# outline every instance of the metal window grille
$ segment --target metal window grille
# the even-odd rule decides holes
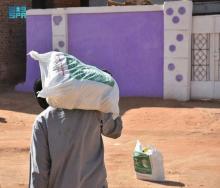
[[[192,65],[191,80],[194,81],[209,81],[210,79],[210,34],[207,34],[199,33],[197,34],[192,34]]]

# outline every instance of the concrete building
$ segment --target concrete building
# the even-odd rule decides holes
[[[26,23],[25,25],[26,10],[30,9],[33,3],[33,8],[62,7],[76,7],[81,5],[84,6],[86,5],[87,1],[83,0],[76,0],[72,1],[66,0],[52,0],[54,1],[36,0],[6,0],[4,1],[0,1],[0,42],[1,46],[0,55],[0,84],[8,83],[12,84],[16,84],[20,82],[25,80],[26,52]]]
[[[25,79],[25,63],[26,61],[25,56],[26,52],[25,45],[25,38],[26,34],[25,27],[25,19],[24,14],[26,11],[25,9],[31,8],[31,1],[25,2],[21,0],[16,1],[10,0],[5,1],[0,1],[0,43],[1,47],[0,54],[0,83],[10,82],[11,83],[16,83],[20,81]]]
[[[9,83],[16,84],[21,82],[25,80],[26,58],[26,35],[24,9],[30,9],[31,7],[36,8],[68,7],[91,6],[103,6],[107,5],[107,0],[51,0],[44,1],[46,0],[19,0],[15,1],[11,0],[7,0],[3,1],[0,1],[0,41],[1,45],[0,58],[0,83]],[[216,0],[193,0],[193,15],[216,14],[220,14],[220,2]],[[162,0],[150,0],[154,4],[162,4],[165,2]],[[125,0],[115,0],[119,2],[123,2]]]

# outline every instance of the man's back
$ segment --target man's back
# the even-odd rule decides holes
[[[97,111],[75,110],[71,110],[57,109],[49,107],[38,116],[34,124],[31,151],[31,165],[30,188],[42,188],[46,187],[53,188],[104,188],[106,183],[106,172],[104,162],[104,155],[103,142],[101,136],[101,132],[105,135],[115,138],[120,136],[122,127],[121,120],[113,121],[110,114],[106,114],[104,115]]]

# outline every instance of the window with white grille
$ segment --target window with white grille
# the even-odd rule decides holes
[[[209,81],[210,79],[210,34],[202,33],[195,33],[197,34],[192,34],[192,60],[191,79],[193,81]]]

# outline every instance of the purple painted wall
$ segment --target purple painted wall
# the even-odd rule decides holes
[[[163,14],[162,10],[157,12],[117,13],[93,14],[77,14],[69,15],[68,21],[69,31],[69,53],[73,54],[80,59],[85,62],[110,71],[116,79],[119,85],[121,96],[135,96],[158,97],[163,97],[163,42],[164,40],[163,35],[164,31],[163,20]]]
[[[41,53],[44,53],[52,50],[52,31],[51,20],[51,16],[28,16],[26,22],[27,27],[26,32],[27,49],[27,53],[33,50],[37,51]],[[23,83],[19,84],[16,86],[16,90],[21,91],[32,91],[34,81],[40,78],[40,75],[39,66],[37,62],[33,60],[28,56],[27,55],[26,74],[26,81]]]
[[[69,53],[74,55],[86,63],[94,65],[102,69],[106,69],[110,71],[116,79],[119,85],[121,94],[123,96],[135,96],[158,97],[163,97],[163,40],[164,31],[163,20],[163,11],[156,11],[154,12],[145,12],[90,14],[77,14],[69,15],[68,20],[69,34],[68,32],[69,41]],[[27,21],[27,52],[34,50],[42,53],[47,52],[52,50],[51,16],[28,16]],[[39,72],[39,65],[28,57],[27,61],[26,82],[17,86],[15,90],[32,91],[34,80],[40,77]]]

